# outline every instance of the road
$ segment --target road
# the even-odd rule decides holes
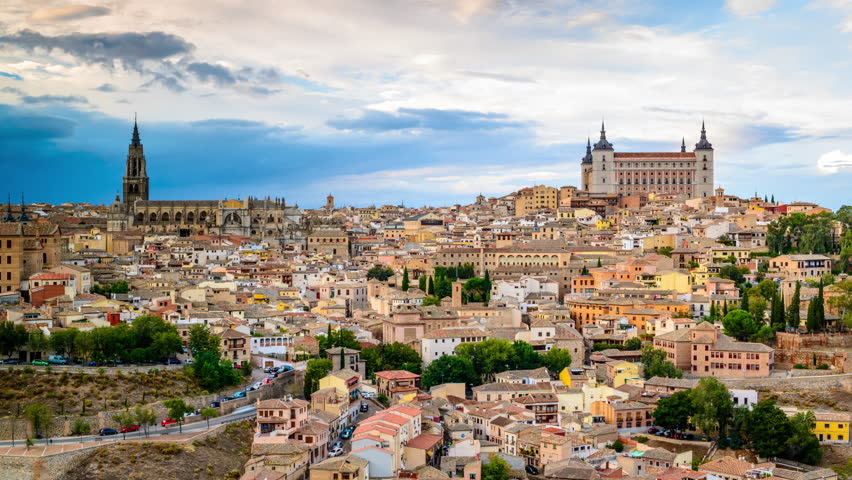
[[[248,405],[239,408],[227,415],[210,419],[210,427],[255,417],[255,405]],[[120,440],[124,438],[123,434],[119,434],[112,436],[105,436],[91,435],[80,437],[57,437],[49,439],[51,444],[57,444],[84,443],[102,442]],[[148,437],[153,437],[174,434],[180,434],[180,430],[177,425],[169,427],[156,426],[149,427]],[[208,429],[206,421],[202,420],[197,422],[183,425],[182,429],[183,433],[199,432]],[[140,428],[140,431],[125,434],[127,439],[140,438],[145,438],[145,433]],[[12,441],[0,441],[0,447],[12,447]],[[24,440],[16,440],[15,445],[19,446],[24,444]],[[37,445],[44,444],[45,439],[40,439],[35,441]]]
[[[360,422],[374,415],[379,412],[382,408],[377,407],[375,403],[367,399],[361,399],[362,403],[366,403],[368,406],[368,412],[359,412],[353,424],[353,425],[357,426]],[[343,442],[343,455],[348,454],[351,450],[351,439],[347,440],[343,440],[338,437],[338,438],[331,439],[331,443],[340,440]]]

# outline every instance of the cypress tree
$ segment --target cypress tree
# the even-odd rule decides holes
[[[490,293],[492,285],[491,283],[489,271],[486,268],[484,275],[484,283],[483,287],[485,291],[483,292],[484,300],[485,304],[487,305],[490,299]]]
[[[777,329],[783,328],[786,324],[783,297],[780,292],[777,292],[773,297],[771,305],[771,325]]]
[[[418,288],[425,293],[426,293],[427,289],[427,276],[425,275],[421,275],[418,279]]]
[[[583,267],[581,271],[581,275],[588,275],[589,273],[589,272],[586,266],[584,264]]]
[[[427,295],[434,296],[435,292],[433,277],[431,275],[428,279]]]
[[[410,287],[407,266],[405,266],[403,272],[403,276],[401,285],[401,289],[404,291],[408,291]]]
[[[787,322],[788,326],[799,328],[800,324],[800,283],[797,282],[794,293],[787,311]]]
[[[715,321],[717,317],[717,313],[718,315],[716,304],[711,302],[709,314],[709,318],[713,321]]]
[[[749,311],[749,298],[748,291],[744,289],[743,292],[740,309],[745,311]]]
[[[600,268],[602,267],[602,262],[600,256],[597,260],[597,267]]]

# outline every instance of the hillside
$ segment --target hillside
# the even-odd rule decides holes
[[[172,443],[125,443],[99,448],[68,471],[58,480],[156,480],[168,478],[181,479],[208,479],[239,478],[245,463],[249,457],[253,433],[253,422],[241,422],[227,425],[220,435],[183,445]]]

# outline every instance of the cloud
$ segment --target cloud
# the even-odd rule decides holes
[[[478,78],[481,78],[510,83],[537,83],[534,79],[526,77],[506,74],[485,72],[466,71],[462,71],[461,74],[467,76]]]
[[[17,95],[23,95],[23,93],[20,89],[13,87],[3,87],[1,88],[0,89],[0,93],[5,93]]]
[[[819,171],[825,174],[834,174],[838,173],[842,170],[852,169],[852,154],[838,150],[834,150],[826,153],[820,156],[817,161],[817,167]]]
[[[238,81],[234,74],[229,68],[219,65],[212,64],[205,62],[193,62],[188,65],[186,70],[196,76],[200,81],[205,82],[209,81],[214,83],[218,86],[226,86],[235,84]]]
[[[158,73],[154,73],[152,79],[140,86],[144,89],[154,85],[159,85],[173,92],[178,93],[185,91],[186,88],[179,79],[173,76]]]
[[[57,103],[63,103],[68,104],[75,103],[79,104],[88,103],[88,101],[85,97],[70,95],[65,96],[59,95],[43,95],[39,96],[25,96],[20,99],[26,104],[34,104]]]
[[[567,29],[572,29],[580,27],[586,27],[599,24],[605,21],[609,18],[609,15],[603,12],[587,12],[574,17],[565,24]]]
[[[450,131],[492,130],[506,128],[516,128],[524,126],[523,122],[510,121],[507,115],[498,113],[455,110],[400,108],[396,114],[370,109],[363,110],[358,118],[340,118],[327,121],[327,125],[337,129],[375,132],[401,130],[421,128],[433,130]]]
[[[18,110],[6,105],[0,105],[0,151],[6,142],[25,142],[54,139],[71,136],[75,129],[75,121],[64,118],[46,115],[34,114]]]
[[[38,22],[47,21],[58,21],[75,20],[90,17],[108,15],[111,11],[109,8],[97,6],[85,5],[66,5],[64,6],[43,8],[36,10],[29,16],[29,20]]]
[[[750,16],[758,14],[768,10],[774,7],[776,3],[776,0],[726,0],[725,6],[729,11],[738,16]]]
[[[20,81],[24,79],[19,75],[0,71],[0,77],[4,77],[19,81]]]
[[[41,49],[48,51],[58,50],[73,56],[88,64],[96,64],[112,69],[119,63],[129,69],[141,71],[143,63],[150,61],[161,61],[177,55],[185,55],[193,51],[194,46],[178,36],[162,32],[132,33],[73,33],[64,35],[46,36],[32,30],[25,29],[13,34],[0,36],[0,45],[4,44],[17,47],[29,52]]]
[[[112,84],[106,83],[105,83],[94,89],[94,90],[108,93],[115,92],[118,90],[116,86]]]

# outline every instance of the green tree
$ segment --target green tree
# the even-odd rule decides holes
[[[368,271],[367,276],[368,279],[375,279],[383,282],[388,280],[394,273],[392,269],[388,267],[384,267],[379,265],[375,265]]]
[[[619,453],[623,451],[624,449],[624,443],[619,440],[615,440],[610,446],[615,452]]]
[[[690,396],[696,411],[692,414],[692,421],[708,436],[718,435],[719,438],[725,438],[728,424],[733,414],[733,403],[730,393],[725,386],[714,377],[704,377],[690,392]]]
[[[219,412],[218,409],[211,407],[207,407],[200,410],[200,415],[206,420],[208,431],[210,427],[210,418],[214,418],[219,416]]]
[[[671,361],[667,360],[667,355],[665,351],[661,349],[656,349],[649,345],[644,347],[642,350],[641,362],[643,366],[644,377],[647,379],[657,376],[671,378],[682,378],[683,374]]]
[[[801,321],[800,317],[801,311],[801,304],[800,297],[801,283],[796,282],[794,293],[787,311],[787,321],[789,326],[799,328]]]
[[[831,307],[839,313],[843,323],[846,328],[852,327],[852,279],[846,279],[829,287],[833,295],[827,301]]]
[[[624,350],[642,350],[642,341],[638,337],[634,337],[627,340],[624,345]]]
[[[212,334],[207,326],[203,324],[195,324],[190,327],[188,344],[188,348],[193,357],[197,357],[201,352],[214,352],[218,358],[220,352],[221,338],[217,335]]]
[[[728,279],[733,281],[738,285],[744,282],[744,274],[748,272],[748,268],[742,267],[738,267],[732,264],[730,265],[726,265],[721,268],[718,275],[721,279],[722,278]],[[745,268],[745,272],[743,269]]]
[[[389,344],[383,344],[378,347],[382,361],[381,366],[381,370],[405,370],[410,372],[419,374],[421,370],[422,360],[418,352],[412,348],[404,344],[398,342],[394,342]]]
[[[40,403],[34,403],[27,406],[24,411],[25,418],[28,420],[34,433],[37,438],[41,438],[43,431],[50,427],[53,422],[53,417],[52,413],[48,407]]]
[[[770,324],[774,329],[779,330],[786,326],[786,318],[783,297],[782,293],[779,290],[772,298],[770,320]]]
[[[762,325],[765,320],[765,312],[768,307],[768,303],[764,297],[758,293],[755,292],[749,295],[750,298],[748,307],[748,311],[752,314],[753,320],[757,325]]]
[[[787,449],[784,454],[784,458],[787,458],[804,463],[815,465],[819,464],[823,454],[818,438],[814,435],[812,430],[815,423],[815,418],[813,412],[799,412],[790,418],[791,432],[787,444]]]
[[[452,292],[452,288],[450,280],[444,276],[436,276],[435,285],[435,295],[439,298],[443,298],[451,296]]]
[[[427,291],[426,293],[430,296],[434,296],[435,294],[435,290],[434,281],[432,276],[431,275],[428,279],[428,286]]]
[[[424,298],[422,302],[422,306],[440,306],[441,304],[441,299],[435,296],[428,296]]]
[[[58,354],[64,356],[73,357],[75,349],[75,341],[76,337],[79,333],[79,330],[74,328],[68,328],[70,329],[60,330],[51,334],[50,339],[51,348]]]
[[[156,413],[151,406],[139,406],[134,409],[134,418],[136,423],[141,426],[145,433],[146,437],[148,437],[149,427],[155,425],[157,421]]]
[[[407,267],[404,267],[402,276],[401,289],[403,291],[408,291],[410,287],[409,282],[409,275]]]
[[[484,278],[475,277],[466,281],[462,288],[467,294],[471,301],[478,302],[485,302],[487,297],[487,290],[489,286]]]
[[[669,397],[659,399],[653,414],[655,424],[663,428],[667,429],[686,430],[690,417],[695,409],[689,390],[685,390],[674,393]]]
[[[550,372],[557,374],[570,365],[572,361],[571,355],[568,349],[553,347],[545,353],[542,357],[544,363]]]
[[[483,383],[493,380],[494,374],[507,370],[513,365],[514,359],[513,360],[515,350],[510,342],[504,339],[493,338],[478,342],[474,342],[462,343],[455,348],[456,355],[469,361],[473,366]]]
[[[50,342],[48,338],[42,333],[39,331],[30,333],[29,337],[27,341],[27,350],[31,353],[40,353],[46,351],[50,349]]]
[[[770,399],[766,399],[757,403],[745,418],[742,432],[750,443],[755,453],[763,457],[773,457],[781,455],[786,449],[786,445],[792,430],[790,422],[786,414],[775,406],[774,401]]]
[[[742,341],[748,340],[750,337],[758,332],[759,327],[754,321],[751,314],[747,311],[741,310],[732,310],[724,318],[722,322],[726,334]]]
[[[182,433],[182,425],[185,415],[194,411],[195,409],[189,405],[182,399],[176,398],[172,398],[163,402],[163,404],[168,410],[168,414],[169,418],[177,420],[179,425],[179,432]]]
[[[449,355],[443,355],[430,363],[423,372],[422,381],[425,389],[433,386],[446,383],[464,383],[468,389],[479,384],[479,378],[477,374],[469,360],[455,356]]]
[[[808,332],[819,332],[823,330],[825,326],[824,300],[822,283],[820,283],[817,297],[812,298],[809,304],[806,322]]]
[[[327,359],[312,359],[308,361],[306,368],[304,384],[304,395],[306,399],[309,399],[312,393],[316,391],[319,387],[319,380],[327,375],[332,371],[333,367],[331,360]]]
[[[581,271],[580,275],[585,276],[589,275],[589,272],[585,264],[584,264]]]
[[[17,353],[26,345],[29,338],[29,334],[23,325],[16,324],[10,321],[0,321],[0,352],[3,356],[10,357],[13,353]]]
[[[772,280],[766,279],[759,282],[757,286],[762,297],[766,299],[770,299],[774,297],[777,292],[777,284]]]
[[[426,293],[427,289],[427,281],[428,277],[425,275],[421,274],[418,279],[418,289],[425,293]]]
[[[130,425],[134,424],[135,420],[135,415],[131,412],[126,411],[113,414],[112,418],[118,425],[120,429],[125,429]],[[126,439],[126,430],[122,434],[124,439]]]
[[[71,432],[72,435],[80,437],[80,440],[82,440],[82,436],[91,434],[91,426],[89,422],[83,419],[79,418],[72,423]]]
[[[515,352],[514,359],[514,363],[511,367],[514,369],[522,369],[526,370],[539,368],[544,365],[543,357],[535,351],[529,343],[517,340],[513,342],[512,346]]]
[[[672,251],[673,253],[674,248],[670,246],[666,246],[658,249],[658,253],[665,256],[670,257],[672,256]],[[600,264],[600,259],[598,261]]]
[[[485,298],[484,300],[486,304],[490,301],[490,297],[492,286],[492,282],[490,278],[490,274],[487,268],[484,272],[484,283],[483,287],[485,294]]]
[[[488,462],[482,463],[481,472],[483,480],[511,480],[511,469],[507,462],[498,456],[492,456]]]

